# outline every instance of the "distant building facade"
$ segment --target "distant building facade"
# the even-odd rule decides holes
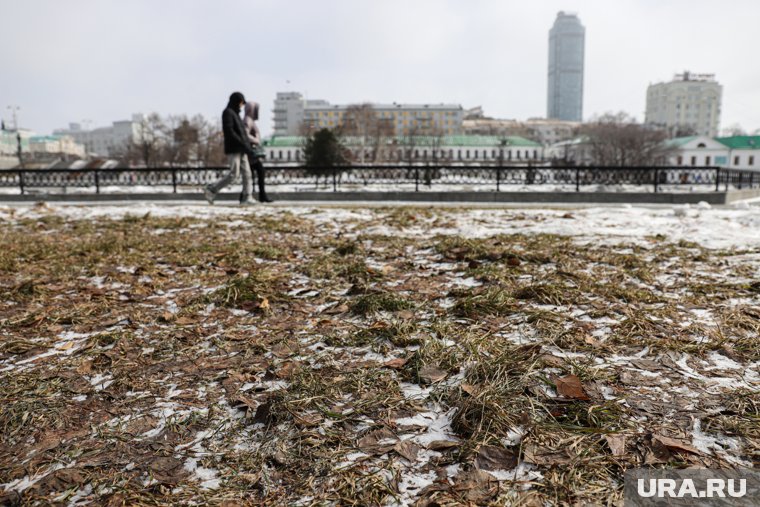
[[[53,132],[54,135],[71,136],[76,143],[82,144],[88,154],[103,157],[119,157],[123,155],[131,143],[138,139],[143,121],[143,115],[135,114],[131,120],[114,121],[111,126],[98,128],[90,130],[82,129],[80,125],[75,123],[70,124],[68,129],[58,129]]]
[[[694,135],[665,140],[665,147],[669,149],[669,158],[667,162],[671,167],[717,167],[729,169],[751,170],[760,172],[760,136],[736,136],[715,138],[707,136]],[[545,156],[546,160],[567,162],[578,165],[593,165],[595,161],[593,155],[593,146],[582,136],[574,139],[557,143],[545,149]]]
[[[517,136],[484,136],[456,135],[454,136],[419,136],[393,137],[385,140],[378,148],[377,157],[372,152],[373,148],[369,147],[358,138],[347,138],[342,141],[355,161],[363,160],[367,161],[374,158],[374,162],[391,163],[426,163],[527,165],[541,162],[545,156],[542,144]],[[300,136],[274,136],[264,142],[268,165],[300,165],[304,160],[303,148],[305,144],[305,138]]]
[[[733,169],[760,171],[760,136],[744,136],[736,136],[712,138],[707,136],[690,136],[673,139],[668,141],[672,147],[677,148],[676,152],[671,158],[671,164],[675,166],[715,166]]]
[[[387,125],[392,135],[401,136],[424,132],[435,132],[444,135],[457,135],[462,133],[462,123],[464,116],[462,105],[450,104],[381,104],[369,103],[369,107],[377,120]],[[349,111],[353,108],[365,106],[362,104],[335,105],[323,100],[305,100],[299,92],[279,92],[274,103],[274,136],[291,136],[303,133],[303,129],[330,128],[338,128],[343,125]]]
[[[465,135],[519,136],[525,137],[546,146],[573,138],[580,123],[567,121],[537,118],[533,118],[523,121],[508,119],[501,119],[469,117],[463,121],[462,130]]]
[[[549,33],[548,82],[547,105],[547,118],[576,122],[582,121],[583,111],[584,66],[585,52],[585,29],[576,14],[559,12],[554,24]]]
[[[671,82],[651,84],[647,89],[646,108],[646,123],[665,128],[674,136],[681,130],[688,129],[699,135],[713,137],[718,134],[720,122],[722,91],[722,86],[715,80],[715,76],[711,74],[695,74],[687,72],[675,76]]]
[[[29,139],[29,150],[32,154],[47,155],[56,155],[70,157],[83,158],[87,155],[84,145],[76,142],[72,136],[64,135],[52,135],[50,136],[34,136]]]
[[[20,138],[22,157],[28,155],[30,146],[29,143],[30,139],[34,134],[32,131],[24,129],[17,130],[0,130],[0,169],[16,167],[19,163],[18,155],[19,139]]]

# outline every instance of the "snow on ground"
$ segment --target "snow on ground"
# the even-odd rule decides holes
[[[422,181],[417,186],[413,181],[364,184],[360,182],[343,182],[337,188],[338,192],[496,192],[496,182],[468,184],[459,183],[455,181],[447,183],[437,182],[426,186]],[[573,193],[577,191],[575,184],[537,184],[531,185],[519,183],[512,184],[501,182],[499,192],[528,192],[551,193],[556,192]],[[140,185],[124,186],[102,185],[98,192],[102,194],[160,194],[174,193],[173,185]],[[578,190],[582,192],[634,193],[654,193],[654,185],[612,184],[589,184],[580,186]],[[293,184],[268,181],[267,185],[272,193],[330,192],[334,191],[332,184]],[[79,194],[92,195],[98,191],[95,186],[45,187],[25,186],[25,193],[31,195],[60,194],[75,195]],[[660,185],[657,191],[676,193],[711,192],[715,190],[714,182],[706,184]],[[177,185],[177,193],[201,193],[201,187],[189,185]],[[0,195],[17,195],[21,192],[17,187],[0,187]],[[738,190],[733,186],[729,186],[729,190]],[[725,185],[721,185],[721,190],[725,189]]]
[[[760,246],[760,205],[719,207],[682,205],[656,208],[627,205],[573,209],[479,209],[475,207],[440,213],[440,217],[446,224],[442,226],[431,221],[407,225],[401,228],[375,223],[377,216],[372,210],[362,209],[360,204],[343,208],[294,205],[290,206],[242,208],[235,206],[136,204],[112,205],[58,205],[46,204],[43,208],[28,207],[0,207],[0,219],[7,220],[55,215],[71,219],[88,219],[100,217],[120,218],[126,216],[180,217],[184,216],[205,219],[233,216],[259,215],[272,217],[290,213],[342,233],[355,233],[397,235],[412,237],[441,234],[480,238],[501,234],[524,234],[541,233],[573,236],[579,242],[589,242],[602,239],[605,243],[636,242],[643,244],[648,236],[662,235],[671,241],[685,240],[695,242],[706,248],[748,248]]]
[[[760,206],[753,202],[742,206],[586,207],[563,209],[442,208],[285,205],[247,208],[190,204],[0,206],[0,225],[10,239],[11,257],[0,255],[0,283],[10,296],[0,303],[0,383],[7,393],[2,422],[10,428],[0,446],[0,500],[18,498],[79,503],[214,502],[240,494],[257,504],[311,504],[355,497],[368,504],[411,505],[420,500],[484,503],[502,494],[536,493],[544,503],[563,490],[565,504],[598,504],[619,495],[619,465],[755,466],[757,444],[752,433],[752,397],[760,388],[760,364],[752,337],[760,316],[756,277],[760,264]],[[360,310],[359,299],[386,296],[379,309]],[[577,477],[558,478],[557,469],[581,469]]]

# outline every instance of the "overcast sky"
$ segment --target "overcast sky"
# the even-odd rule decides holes
[[[140,112],[203,114],[216,119],[232,91],[239,90],[263,104],[261,125],[265,135],[271,131],[271,110],[276,91],[292,90],[335,103],[374,102],[461,103],[465,108],[481,105],[489,116],[522,119],[546,115],[548,32],[559,10],[577,12],[586,29],[584,116],[623,110],[643,120],[647,84],[670,79],[676,72],[714,73],[724,88],[721,127],[738,123],[751,132],[760,127],[760,65],[756,62],[760,0],[542,0],[538,2],[495,0],[0,0],[2,43],[0,47],[0,111],[8,123],[11,115],[8,106],[18,105],[21,126],[44,134],[75,121],[90,120],[95,128]]]

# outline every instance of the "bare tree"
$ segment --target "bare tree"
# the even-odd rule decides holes
[[[160,165],[162,157],[162,146],[165,142],[164,138],[166,127],[161,116],[155,112],[143,117],[138,126],[137,136],[127,150],[126,157],[127,161],[132,165],[141,165],[145,167],[150,167]]]
[[[201,115],[197,115],[190,119],[191,125],[198,131],[198,146],[197,150],[198,156],[198,164],[204,167],[226,165],[226,158],[224,153],[223,140],[223,133],[219,122],[212,122]]]
[[[746,130],[738,123],[734,123],[725,128],[721,131],[721,135],[724,137],[742,136],[746,136],[747,134]]]
[[[226,164],[223,150],[223,137],[219,124],[211,122],[201,115],[196,115],[189,119],[186,115],[171,115],[163,117],[156,113],[152,113],[142,119],[137,128],[137,134],[131,143],[125,149],[125,159],[131,165],[150,167],[195,165],[200,166],[218,166]]]
[[[342,123],[339,129],[339,136],[344,137],[353,137],[359,142],[359,151],[355,161],[362,163],[375,163],[384,158],[388,140],[393,134],[393,127],[391,119],[380,117],[378,113],[370,103],[348,106],[344,114]]]
[[[667,132],[638,124],[634,119],[624,112],[620,112],[616,114],[607,113],[580,127],[579,134],[584,137],[590,148],[592,158],[595,164],[606,166],[648,166],[666,163],[674,148],[666,146]]]

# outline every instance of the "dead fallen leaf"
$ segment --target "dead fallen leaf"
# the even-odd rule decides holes
[[[274,418],[272,412],[271,414],[272,405],[269,401],[261,404],[257,407],[256,412],[253,418],[253,423],[268,424],[272,422]]]
[[[456,441],[448,440],[437,440],[429,443],[426,447],[430,450],[440,451],[454,448],[459,447],[460,443]]]
[[[184,462],[180,459],[172,457],[160,457],[152,460],[149,465],[151,476],[161,483],[176,484],[190,473],[184,467]]]
[[[287,379],[291,377],[298,368],[298,363],[290,361],[285,363],[279,368],[275,372],[276,377],[283,379]]]
[[[452,488],[455,491],[463,492],[466,500],[479,504],[485,504],[498,493],[498,481],[486,472],[475,469],[458,475],[455,483]]]
[[[86,375],[91,373],[93,369],[93,361],[91,360],[85,360],[77,367],[76,371],[81,375]]]
[[[584,389],[580,379],[574,375],[568,375],[564,377],[556,379],[555,382],[558,394],[568,398],[579,400],[590,400]]]
[[[665,446],[669,450],[674,451],[672,450],[678,451],[687,452],[695,454],[701,454],[699,450],[687,443],[680,440],[675,439],[667,437],[660,435],[654,435],[652,440],[658,442]]]
[[[362,450],[375,454],[383,454],[393,449],[398,441],[398,439],[395,434],[386,428],[381,428],[383,429],[374,430],[358,440],[357,445]]]
[[[489,471],[498,470],[509,470],[517,466],[517,456],[514,451],[502,447],[489,445],[480,446],[475,462],[475,468]]]
[[[479,388],[470,384],[464,383],[460,385],[460,387],[463,391],[471,396],[476,397],[479,392]]]
[[[411,462],[415,462],[417,458],[419,452],[421,448],[416,444],[408,440],[404,441],[400,441],[396,443],[393,449],[400,455]]]
[[[393,369],[400,369],[406,364],[407,360],[403,358],[395,358],[385,362],[383,366]]]
[[[507,258],[507,264],[510,266],[514,266],[512,267],[518,266],[522,263],[521,262],[519,258],[514,256],[511,256]]]
[[[402,310],[397,313],[397,317],[401,319],[407,320],[411,320],[415,318],[415,316],[414,312],[407,310]]]
[[[323,419],[319,414],[294,414],[294,423],[301,428],[305,428],[319,426]]]
[[[419,376],[422,381],[430,384],[439,382],[445,379],[448,373],[439,369],[435,366],[431,365],[427,365],[419,370]]]
[[[613,456],[623,456],[625,452],[626,437],[624,435],[616,434],[610,434],[604,436]]]
[[[330,315],[342,314],[347,312],[349,311],[349,307],[345,304],[340,304],[327,309],[322,313],[324,313]]]
[[[570,463],[571,459],[565,451],[564,449],[556,449],[558,450],[540,447],[535,444],[527,444],[524,448],[524,461],[532,464],[541,465],[553,465],[562,464],[562,465]]]
[[[272,348],[272,352],[277,358],[283,359],[293,355],[296,353],[296,347],[288,343],[279,343]]]
[[[546,365],[554,367],[558,367],[560,368],[566,366],[566,361],[562,358],[555,356],[551,354],[543,354],[539,357]]]

